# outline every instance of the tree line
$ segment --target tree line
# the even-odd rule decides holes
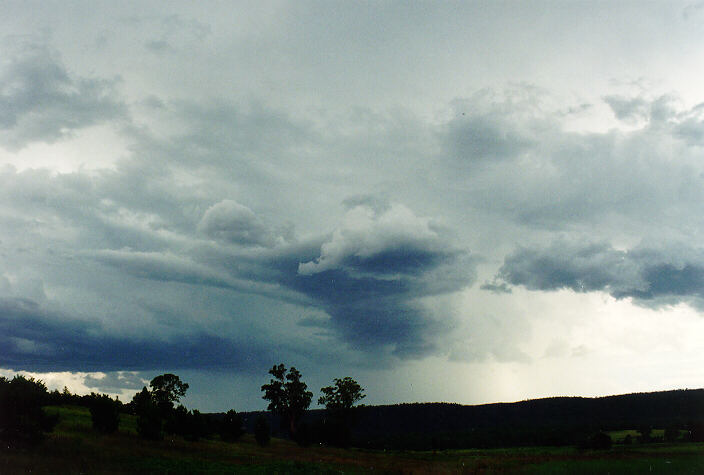
[[[45,433],[51,432],[58,421],[58,416],[47,414],[42,408],[46,406],[84,406],[90,410],[93,429],[106,435],[117,431],[122,413],[136,416],[137,434],[144,439],[161,440],[167,435],[175,435],[191,441],[217,436],[224,441],[235,442],[245,431],[242,417],[233,409],[223,414],[204,414],[194,408],[190,410],[180,403],[190,386],[175,374],[167,373],[155,377],[126,404],[105,394],[93,393],[83,396],[72,394],[65,386],[62,392],[55,390],[50,393],[42,381],[16,374],[12,380],[0,376],[0,439],[10,446],[22,447],[35,445],[42,441]],[[338,436],[314,436],[310,426],[299,427],[300,419],[312,402],[312,394],[301,379],[301,373],[294,367],[287,369],[282,363],[269,370],[272,379],[261,387],[263,398],[269,402],[268,410],[280,417],[288,436],[302,444],[320,441],[340,442],[348,439]],[[330,413],[327,430],[334,427],[339,432],[349,431],[351,409],[354,404],[365,397],[363,388],[350,377],[334,380],[333,385],[321,388],[321,396],[318,401]],[[255,438],[260,445],[267,445],[272,435],[268,418],[260,416],[254,424]],[[317,427],[322,435],[324,428]]]
[[[57,417],[42,410],[43,406],[79,405],[89,408],[94,430],[101,433],[115,432],[123,414],[134,414],[139,437],[158,440],[168,435],[178,435],[187,440],[216,437],[225,441],[236,441],[248,428],[261,445],[266,445],[272,434],[289,437],[302,445],[314,443],[372,448],[433,450],[437,449],[539,445],[573,445],[602,449],[611,445],[606,432],[621,429],[636,429],[638,434],[625,439],[623,443],[647,443],[661,441],[704,441],[704,390],[684,390],[614,396],[599,398],[550,398],[509,403],[468,406],[440,403],[421,403],[384,406],[354,406],[365,397],[363,388],[351,377],[336,378],[330,386],[321,388],[318,402],[325,410],[309,410],[313,397],[297,368],[278,364],[269,369],[270,381],[261,386],[262,398],[268,402],[267,413],[239,413],[232,409],[222,414],[203,414],[180,403],[190,386],[174,374],[163,374],[154,378],[126,404],[105,394],[74,395],[66,388],[49,392],[43,382],[20,375],[10,379],[0,377],[0,439],[8,446],[30,446],[38,443],[57,423]],[[665,429],[663,434],[655,435],[652,428]]]

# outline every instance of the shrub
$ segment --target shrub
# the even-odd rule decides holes
[[[680,433],[680,432],[677,426],[667,426],[664,432],[664,440],[668,442],[674,442],[678,440]]]
[[[295,434],[293,438],[298,445],[302,447],[309,447],[315,441],[320,438],[316,432],[316,428],[312,426],[308,423],[304,421],[299,423]]]
[[[164,423],[164,430],[166,433],[184,436],[190,431],[190,413],[183,405],[179,405],[169,413]]]
[[[254,428],[255,438],[258,444],[263,447],[269,444],[270,440],[270,427],[268,422],[266,418],[261,414],[259,414],[256,419]]]
[[[612,440],[610,436],[604,432],[600,431],[591,435],[586,439],[582,441],[579,445],[581,448],[597,450],[609,450],[612,446]]]
[[[234,410],[229,410],[225,415],[220,428],[220,434],[223,441],[234,442],[244,433],[241,416]]]
[[[91,394],[89,406],[91,415],[93,428],[99,432],[107,434],[116,432],[118,428],[119,422],[120,402],[112,399],[108,396],[104,394],[100,395],[94,393]]]
[[[159,440],[163,439],[162,425],[162,421],[158,407],[153,404],[149,404],[142,407],[138,416],[137,423],[137,431],[141,438],[151,440]]]
[[[44,432],[50,432],[58,421],[58,416],[49,416],[43,412],[42,407],[48,400],[49,394],[43,382],[17,375],[10,381],[4,378],[0,378],[0,438],[10,446],[18,447],[35,445],[42,440]]]
[[[594,434],[590,437],[590,448],[600,450],[609,450],[612,446],[612,440],[610,436],[604,432],[601,431]]]
[[[325,444],[337,447],[346,447],[350,445],[351,437],[352,413],[348,411],[327,411],[328,413],[321,422],[319,432]]]
[[[652,439],[651,434],[652,428],[648,426],[645,426],[638,429],[637,429],[640,434],[639,438],[639,442],[642,443],[647,443],[652,442]]]
[[[191,441],[196,441],[203,437],[207,437],[209,434],[209,426],[207,416],[203,415],[199,411],[194,409],[189,413],[187,430],[184,436],[185,439]]]
[[[689,440],[693,442],[700,442],[704,441],[704,422],[700,421],[690,422],[688,429],[689,429]]]

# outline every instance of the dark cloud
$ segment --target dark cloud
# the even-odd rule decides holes
[[[422,297],[456,291],[469,285],[474,277],[473,264],[466,253],[450,247],[446,237],[432,226],[430,221],[416,216],[404,207],[392,204],[386,211],[377,212],[368,207],[358,206],[349,211],[342,226],[320,247],[320,256],[310,261],[301,260],[294,274],[291,267],[282,277],[283,284],[308,296],[332,317],[327,324],[356,349],[388,347],[398,357],[420,357],[436,350],[437,337],[450,326],[449,322],[434,321],[420,309],[415,300]]]
[[[33,141],[52,142],[70,135],[77,129],[125,116],[126,108],[115,91],[116,81],[72,75],[47,47],[40,45],[23,45],[0,71],[0,141],[4,147],[13,150],[20,149]]]
[[[701,250],[682,248],[660,249],[638,248],[628,251],[615,249],[606,243],[590,244],[556,241],[546,248],[520,248],[506,257],[497,277],[512,285],[520,285],[532,290],[549,290],[570,289],[577,292],[604,291],[616,298],[632,297],[645,305],[693,300],[704,298],[704,255]]]
[[[73,319],[56,312],[47,310],[27,299],[1,299],[0,304],[0,359],[5,367],[17,370],[38,371],[128,371],[151,370],[155,368],[216,368],[221,369],[228,368],[239,372],[260,371],[271,359],[271,353],[251,338],[228,339],[220,336],[203,333],[175,335],[165,339],[151,333],[138,337],[118,336],[94,322]]]
[[[417,216],[404,206],[394,204],[376,211],[371,207],[358,205],[348,211],[341,224],[331,235],[305,242],[286,244],[248,254],[216,254],[205,259],[219,264],[233,274],[254,281],[280,285],[279,299],[285,290],[293,291],[307,299],[305,305],[318,309],[330,317],[316,316],[302,319],[298,325],[308,328],[318,328],[328,335],[334,335],[353,350],[371,355],[379,362],[393,355],[399,358],[416,358],[438,351],[438,341],[452,326],[450,319],[440,320],[429,315],[417,301],[424,297],[455,292],[471,284],[475,277],[474,262],[467,252],[451,247],[445,230],[434,225],[431,220]]]

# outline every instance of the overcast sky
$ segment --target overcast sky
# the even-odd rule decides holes
[[[442,400],[470,404],[560,395],[588,396],[703,386],[704,367],[704,4],[685,2],[305,2],[64,2],[2,2],[0,23],[0,374],[30,372],[54,387],[119,394],[124,401],[156,375],[173,371],[191,385],[185,405],[207,411],[264,409],[260,388],[273,364],[296,365],[314,393],[337,377],[352,376],[366,389],[368,404]]]

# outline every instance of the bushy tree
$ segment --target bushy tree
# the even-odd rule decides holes
[[[364,398],[363,389],[355,380],[350,377],[346,377],[341,379],[334,379],[334,385],[321,388],[322,396],[318,399],[318,403],[326,407],[326,415],[322,427],[322,438],[328,444],[336,446],[345,446],[349,445],[351,437],[351,431],[354,424],[354,415],[352,411],[354,404]]]
[[[364,390],[355,380],[348,376],[342,379],[334,378],[334,385],[321,388],[323,395],[319,398],[318,403],[331,410],[343,410],[352,408],[355,403],[367,396],[363,394]]]
[[[261,390],[265,393],[262,398],[269,401],[268,410],[278,414],[288,423],[288,428],[292,437],[295,437],[296,431],[296,425],[301,416],[310,405],[312,400],[312,392],[307,391],[307,385],[301,381],[301,374],[294,366],[287,371],[285,365],[281,364],[277,366],[273,366],[269,372],[273,377],[268,384],[262,385]]]
[[[179,402],[181,397],[185,396],[187,390],[189,386],[187,383],[181,381],[177,375],[167,373],[153,378],[150,383],[152,399],[162,412],[162,414],[166,414],[173,408],[174,404]]]
[[[107,395],[91,393],[89,407],[91,415],[92,423],[94,429],[102,433],[113,433],[117,431],[119,424],[119,416],[121,404],[118,400],[114,400]]]
[[[265,416],[259,413],[255,421],[254,431],[255,439],[259,445],[263,447],[269,444],[270,440],[270,427],[268,422]]]
[[[137,426],[139,435],[146,439],[159,440],[163,438],[163,431],[186,436],[191,433],[192,422],[189,414],[183,418],[180,410],[174,410],[174,403],[178,402],[185,394],[188,388],[188,384],[184,382],[176,375],[168,373],[153,378],[150,383],[151,392],[145,387],[134,396],[130,404],[133,413],[138,416]]]
[[[163,426],[162,419],[159,408],[154,404],[149,404],[142,407],[137,419],[137,431],[141,438],[152,440],[159,440],[163,439]]]
[[[163,427],[162,414],[153,397],[153,395],[145,386],[141,391],[135,394],[130,404],[132,411],[137,417],[137,432],[142,438],[150,440],[161,440],[163,437]]]
[[[129,404],[131,414],[139,415],[145,409],[149,406],[153,404],[152,395],[149,391],[145,386],[142,390],[134,395],[132,400]]]
[[[243,433],[243,425],[241,416],[236,411],[231,409],[226,413],[224,418],[220,427],[220,433],[222,440],[230,442],[236,441]]]
[[[0,377],[0,437],[7,445],[17,447],[34,445],[42,440],[44,432],[50,432],[58,421],[58,416],[49,416],[42,410],[42,406],[48,402],[49,394],[43,382],[17,374],[11,381]]]
[[[179,435],[185,437],[190,429],[190,413],[186,407],[182,405],[179,405],[170,412],[164,423],[164,430],[166,433]]]
[[[185,439],[191,441],[196,441],[209,435],[210,424],[206,416],[199,411],[194,409],[190,413],[188,429],[185,435]]]

